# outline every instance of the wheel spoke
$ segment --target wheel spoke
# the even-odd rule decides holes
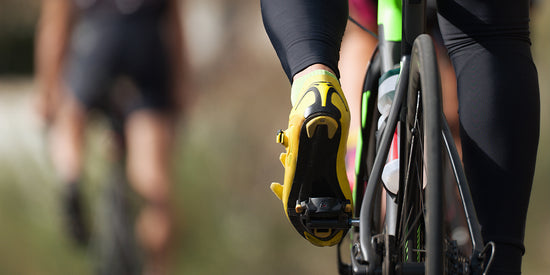
[[[424,136],[420,92],[417,92],[416,105],[414,109],[413,119],[407,130],[410,134],[408,153],[405,169],[404,184],[402,202],[402,212],[399,227],[401,237],[398,243],[398,247],[405,257],[403,259],[407,261],[411,259],[406,256],[411,252],[415,255],[413,261],[422,261],[425,255],[424,234],[424,222],[426,219],[424,191],[425,168],[424,155]]]

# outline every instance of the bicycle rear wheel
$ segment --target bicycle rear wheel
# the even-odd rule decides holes
[[[134,222],[136,214],[136,206],[126,180],[123,163],[119,162],[114,165],[104,188],[98,204],[97,231],[94,237],[94,243],[95,265],[96,273],[102,275],[135,275],[142,274],[142,257],[141,250],[136,240],[134,232]]]
[[[402,152],[400,152],[401,184],[397,199],[398,211],[396,242],[398,252],[396,270],[408,274],[418,271],[427,274],[444,274],[443,222],[442,175],[442,151],[441,128],[442,119],[441,94],[441,87],[436,59],[435,50],[431,38],[427,35],[421,35],[415,41],[412,52],[406,104],[405,121],[400,125],[401,144]]]

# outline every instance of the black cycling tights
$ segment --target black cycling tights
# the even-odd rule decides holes
[[[495,261],[492,268],[493,274],[519,274],[521,270],[521,259],[524,252],[523,244],[527,211],[533,178],[539,137],[540,107],[537,73],[531,56],[529,34],[529,0],[438,0],[440,28],[457,74],[460,123],[464,166],[470,185],[485,241],[493,241],[497,244]],[[264,25],[289,79],[298,72],[310,65],[317,63],[325,64],[337,72],[338,55],[348,13],[346,0],[261,0]]]
[[[348,16],[348,0],[261,0],[263,20],[265,28],[278,55],[284,70],[291,81],[293,76],[310,65],[318,63],[326,65],[332,69],[339,78],[338,65],[340,46]]]

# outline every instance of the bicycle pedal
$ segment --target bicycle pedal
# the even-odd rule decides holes
[[[301,202],[297,201],[295,209],[295,215],[298,215],[303,225],[310,231],[318,234],[315,235],[324,235],[325,231],[327,235],[330,230],[343,229],[350,229],[350,224],[349,219],[351,218],[352,208],[351,204],[349,200],[342,201],[332,197],[319,197],[317,198],[310,198],[306,201]]]

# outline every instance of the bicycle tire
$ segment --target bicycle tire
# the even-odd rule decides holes
[[[441,96],[441,86],[435,51],[431,38],[427,35],[421,35],[414,41],[411,57],[409,78],[405,109],[405,118],[400,127],[401,135],[401,148],[405,149],[400,153],[401,181],[400,191],[398,195],[398,229],[395,242],[399,252],[396,268],[398,270],[407,267],[412,270],[417,268],[414,263],[423,263],[425,275],[444,274],[443,239],[443,200],[441,195],[443,188],[441,126],[441,115],[442,111]]]
[[[380,56],[378,52],[378,48],[376,48],[373,53],[366,71],[361,96],[361,131],[358,137],[355,178],[355,185],[353,189],[355,213],[360,213],[363,196],[365,191],[366,183],[370,175],[374,163],[377,141],[376,143],[377,122],[380,115],[377,110],[378,84],[381,72]]]
[[[133,202],[127,181],[125,176],[123,163],[116,163],[112,169],[110,175],[103,189],[99,199],[97,215],[97,228],[94,239],[94,253],[96,273],[102,275],[137,275],[142,273],[142,260],[143,256],[140,249],[135,236],[134,226],[135,215]]]

